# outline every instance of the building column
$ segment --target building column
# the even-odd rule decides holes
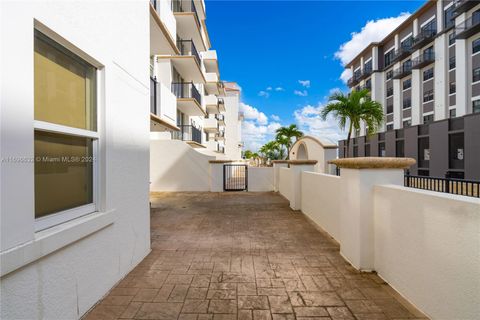
[[[384,79],[384,72],[376,72],[372,74],[371,79],[372,86],[371,95],[372,100],[379,102],[383,106],[384,112],[385,114],[386,112],[386,107],[384,98],[385,96],[384,88],[385,84]],[[381,126],[379,129],[381,131],[385,131],[385,125],[383,122]]]
[[[315,166],[317,162],[316,160],[289,160],[288,162],[292,174],[291,179],[291,189],[290,194],[292,195],[290,201],[290,207],[294,210],[301,210],[301,195],[302,197],[301,178],[302,172],[306,171],[315,172]]]
[[[340,201],[340,224],[341,228],[340,233],[340,253],[346,259],[358,270],[370,271],[374,269],[374,251],[375,247],[374,236],[374,185],[393,184],[403,186],[404,180],[404,169],[409,168],[416,160],[409,158],[387,158],[351,158],[349,159],[338,159],[329,162],[341,167],[341,189],[344,194],[349,196]]]
[[[456,71],[455,69],[456,77],[456,116],[458,117],[467,114],[468,108],[470,104],[470,94],[468,77],[469,71],[468,67],[469,53],[467,44],[467,40],[463,39],[457,39],[455,47],[456,61]]]
[[[421,117],[422,109],[422,101],[423,103],[422,89],[423,85],[422,80],[421,73],[420,69],[413,69],[412,72],[411,100],[412,107],[411,108],[411,119],[412,125],[417,125],[422,123],[422,115]],[[420,56],[419,49],[412,54],[412,60]]]
[[[394,129],[398,129],[402,127],[402,109],[403,111],[401,98],[402,96],[402,92],[401,79],[394,79],[393,82],[393,88],[394,92],[393,101],[393,105]]]
[[[448,70],[449,66],[448,51],[448,47],[447,34],[442,34],[436,38],[434,46],[435,50],[434,84],[434,121],[441,120],[447,118],[448,102]]]

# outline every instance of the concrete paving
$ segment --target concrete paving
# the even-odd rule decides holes
[[[350,266],[339,254],[339,245],[318,228],[301,213],[292,211],[284,198],[274,193],[163,193],[152,195],[151,226],[152,253],[129,274],[85,317],[90,319],[234,320],[347,319],[367,320],[394,319],[425,319],[424,315],[410,305],[376,275],[371,273],[360,273]]]

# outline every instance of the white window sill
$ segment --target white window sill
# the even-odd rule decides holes
[[[35,233],[34,240],[0,253],[0,275],[1,277],[58,250],[94,233],[114,223],[116,218],[114,210],[106,212],[100,212],[92,213],[45,230]]]

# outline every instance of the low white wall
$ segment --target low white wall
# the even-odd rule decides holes
[[[248,167],[248,191],[255,192],[262,192],[273,191],[274,187],[274,181],[273,183],[274,175],[274,171],[273,167]]]
[[[279,193],[283,196],[288,200],[291,201],[292,197],[291,191],[292,187],[291,188],[292,178],[292,173],[290,168],[280,168],[279,173]]]
[[[183,141],[173,140],[150,140],[150,191],[210,191],[210,165],[209,160],[214,160],[214,157],[205,155],[195,150]]]
[[[302,185],[301,206],[303,213],[320,226],[335,239],[339,242],[340,232],[340,207],[339,196],[341,193],[340,182],[341,184],[341,177],[313,172],[302,172],[301,180]]]
[[[388,283],[433,319],[480,319],[480,200],[472,198],[395,186],[375,186],[375,269]]]

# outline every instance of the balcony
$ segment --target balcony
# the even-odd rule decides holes
[[[188,82],[205,83],[205,79],[204,74],[201,67],[201,61],[200,56],[192,40],[178,40],[177,45],[180,55],[168,56],[159,56],[157,57],[159,61],[164,60],[170,60],[172,64],[184,80]]]
[[[150,80],[150,103],[151,109],[150,120],[150,127],[151,131],[168,131],[172,130],[176,131],[180,129],[176,125],[176,97],[161,83],[157,82],[155,78],[151,77]]]
[[[408,62],[410,63],[405,63],[399,68],[394,70],[392,79],[400,79],[405,77],[412,73],[412,62]]]
[[[407,57],[412,53],[412,47],[410,46],[406,46],[399,49],[394,52],[394,56],[392,62],[392,64],[398,61],[402,60]]]
[[[221,112],[219,106],[219,99],[214,95],[207,95],[205,96],[204,97],[206,110],[208,114],[216,114]]]
[[[358,79],[360,81],[368,77],[372,74],[373,70],[370,66],[369,68],[364,68],[361,72]]]
[[[176,34],[176,21],[170,6],[169,6],[167,1],[159,0],[150,0],[150,17],[149,21],[150,27],[150,55],[168,55],[179,54],[174,38]]]
[[[202,26],[202,21],[200,21],[205,19],[205,16],[199,17],[199,13],[203,12],[198,10],[197,5],[201,6],[201,1],[196,2],[192,0],[173,0],[173,10],[175,18],[177,22],[177,35],[184,39],[192,39],[195,43],[200,49],[200,51],[205,51],[208,49],[205,42],[201,32]]]
[[[219,79],[217,74],[215,73],[206,73],[204,74],[206,82],[204,86],[207,93],[208,94],[213,94],[218,95],[220,94]]]
[[[203,127],[205,132],[210,133],[214,133],[219,132],[219,124],[218,120],[216,116],[209,116],[209,117],[204,119]]]
[[[216,114],[215,117],[217,120],[219,125],[221,126],[225,126],[225,116],[222,114]]]
[[[431,29],[429,30],[422,30],[420,34],[413,38],[412,51],[419,49],[426,45],[432,41],[433,41],[437,33],[437,29]]]
[[[220,141],[221,141],[225,140],[225,132],[223,131],[218,131],[220,132],[216,133],[215,138],[215,140]]]
[[[225,153],[225,147],[223,146],[217,145],[217,149],[216,152],[223,154]]]
[[[458,25],[455,29],[456,39],[466,39],[472,36],[480,31],[480,14],[475,14],[463,22]],[[470,2],[475,2],[473,1],[467,1]]]
[[[352,87],[356,85],[360,82],[361,72],[362,71],[356,71],[351,78],[347,81],[347,85],[350,87]]]
[[[172,132],[172,139],[175,140],[179,140],[188,142],[192,142],[201,145],[202,141],[202,134],[201,130],[191,125],[181,125],[179,126],[180,130],[176,132]]]
[[[220,76],[218,63],[217,54],[215,50],[209,50],[201,53],[201,55],[205,69],[207,73],[216,73],[218,77],[219,76]]]
[[[188,115],[193,116],[204,116],[206,113],[202,107],[201,96],[199,92],[193,83],[181,82],[183,83],[172,83],[172,91],[177,98],[177,108],[182,112]]]
[[[222,98],[218,98],[218,107],[220,112],[224,112],[226,111],[224,99]]]
[[[455,15],[459,15],[471,9],[476,5],[480,3],[478,1],[468,0],[457,0],[455,3]]]
[[[434,62],[435,60],[435,53],[433,52],[429,52],[431,53],[425,53],[416,58],[412,60],[412,69],[419,69],[424,67]]]

